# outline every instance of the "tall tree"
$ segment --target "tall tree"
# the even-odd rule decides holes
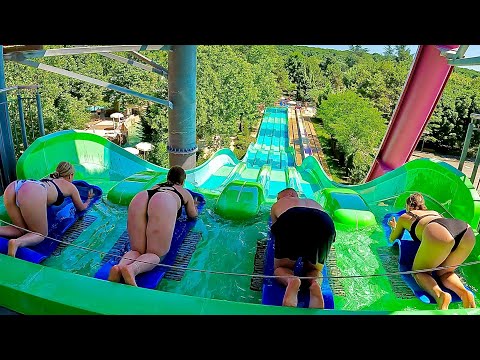
[[[384,56],[388,59],[393,59],[395,56],[395,49],[392,45],[388,45],[384,47]]]
[[[396,45],[395,47],[397,59],[399,62],[407,61],[411,62],[412,60],[412,55],[407,45]]]

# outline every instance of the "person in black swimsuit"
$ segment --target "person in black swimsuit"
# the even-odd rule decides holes
[[[310,308],[324,308],[324,301],[320,286],[322,279],[320,275],[336,235],[335,227],[332,219],[317,202],[311,199],[300,199],[297,192],[291,188],[287,188],[278,193],[276,202],[271,209],[271,217],[272,221],[271,230],[275,240],[274,273],[278,277],[277,281],[286,286],[286,289],[282,305],[296,307],[298,303],[297,293],[302,285],[310,289]],[[296,261],[302,256],[306,270],[305,276],[317,279],[305,279],[304,284],[298,277],[294,276],[294,268]]]
[[[68,162],[60,162],[57,166],[56,171],[49,175],[49,177],[39,180],[16,180],[9,184],[5,190],[4,197],[4,201],[7,212],[14,226],[10,225],[0,227],[0,236],[5,237],[10,239],[8,243],[8,255],[15,257],[19,247],[32,246],[37,244],[43,241],[48,231],[47,211],[47,206],[54,205],[61,205],[67,196],[71,196],[73,203],[78,211],[82,211],[86,209],[93,196],[93,190],[90,190],[87,201],[83,203],[77,188],[72,182],[75,170],[72,164]]]
[[[390,241],[400,238],[404,230],[409,230],[413,240],[421,242],[413,263],[412,270],[420,270],[441,267],[449,267],[435,271],[444,286],[457,294],[461,299],[465,308],[476,308],[474,296],[471,292],[467,290],[455,272],[456,267],[465,261],[470,254],[475,245],[475,236],[469,224],[464,221],[450,218],[444,218],[437,212],[427,210],[423,196],[419,193],[414,193],[406,199],[406,212],[399,217],[398,222],[392,217],[389,222],[391,229]],[[436,299],[439,309],[447,309],[451,301],[451,295],[443,291],[432,276],[432,272],[420,272],[412,274],[418,284]]]
[[[181,215],[183,206],[188,217],[196,218],[198,214],[195,202],[190,192],[183,187],[187,175],[181,166],[173,166],[168,173],[166,182],[155,185],[150,189],[139,193],[133,198],[128,207],[127,229],[129,234],[131,250],[124,254],[118,265],[113,266],[107,280],[118,282],[123,278],[126,284],[137,286],[135,278],[138,274],[152,270],[169,251],[176,221]]]

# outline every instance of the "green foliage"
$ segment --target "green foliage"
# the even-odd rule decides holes
[[[212,152],[223,146],[230,146],[230,137],[237,136],[234,152],[241,158],[248,147],[250,135],[236,135],[259,121],[258,105],[273,106],[283,93],[290,94],[295,90],[296,100],[307,101],[325,112],[322,117],[331,136],[332,152],[344,166],[352,166],[348,173],[352,178],[359,179],[385,130],[384,126],[374,130],[375,136],[362,130],[371,129],[371,123],[387,124],[393,113],[408,75],[414,57],[405,45],[387,45],[383,54],[368,54],[361,45],[351,45],[351,51],[328,50],[304,46],[276,45],[272,46],[256,45],[197,46],[196,131],[198,137]],[[39,84],[46,133],[67,129],[83,129],[90,116],[85,106],[98,105],[123,111],[128,105],[148,106],[142,117],[144,140],[152,143],[156,148],[149,155],[156,164],[164,164],[169,161],[165,149],[168,142],[168,112],[165,106],[149,103],[142,99],[63,76],[7,61],[5,65],[6,86]],[[455,68],[433,113],[424,136],[426,146],[449,152],[461,152],[471,114],[480,112],[480,73],[469,69]],[[39,58],[34,61],[62,68],[164,99],[168,99],[168,80],[151,71],[144,71],[97,54],[80,55]],[[142,53],[163,67],[168,68],[168,51],[147,51]],[[480,140],[480,132],[475,131],[472,140],[473,148]],[[349,138],[348,128],[357,129],[356,136]],[[118,55],[137,61],[130,53],[118,53]],[[15,93],[8,98],[15,102]],[[373,145],[367,147],[366,142],[371,140]],[[44,46],[48,49],[64,46]],[[359,104],[358,114],[353,111]],[[348,105],[347,101],[353,101],[355,105]]]
[[[332,136],[337,145],[339,152],[344,163],[349,170],[349,174],[353,182],[359,182],[365,177],[372,163],[378,147],[385,133],[386,127],[379,111],[372,106],[370,101],[361,97],[351,90],[342,93],[330,95],[327,100],[323,101],[321,105],[317,110],[318,116],[322,119],[324,127]]]

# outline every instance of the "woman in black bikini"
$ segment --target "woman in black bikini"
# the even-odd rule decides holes
[[[400,238],[405,228],[409,231],[413,240],[421,242],[413,263],[412,270],[419,270],[440,267],[447,267],[436,272],[445,287],[453,291],[461,298],[464,308],[476,308],[475,301],[473,294],[467,290],[454,271],[458,265],[464,262],[471,252],[475,245],[475,236],[469,224],[460,220],[449,218],[443,218],[438,212],[427,210],[423,196],[418,193],[414,193],[406,199],[406,212],[399,217],[398,222],[393,218],[389,220],[389,225],[392,229],[390,241]],[[448,309],[451,300],[451,295],[441,289],[429,272],[420,272],[413,275],[417,283],[431,295],[435,298],[440,310]]]
[[[136,275],[152,270],[160,262],[162,257],[169,251],[176,221],[182,212],[183,205],[189,218],[196,218],[198,214],[195,202],[190,192],[183,187],[187,175],[181,166],[173,166],[168,173],[166,182],[155,185],[150,189],[139,193],[131,200],[128,210],[127,228],[130,240],[131,250],[124,254],[118,265],[113,266],[108,277],[110,281],[119,282],[122,277],[127,284],[137,286],[135,279]]]
[[[8,214],[14,226],[9,225],[0,227],[0,236],[10,238],[8,245],[8,254],[14,258],[19,247],[32,246],[37,244],[43,241],[48,232],[47,210],[47,206],[54,205],[61,205],[67,196],[71,196],[73,203],[78,211],[85,210],[94,194],[92,189],[89,193],[87,201],[83,203],[79,194],[77,187],[72,183],[75,171],[73,165],[68,162],[60,162],[57,167],[55,172],[49,175],[49,177],[39,180],[16,180],[9,184],[5,190],[4,195],[4,203]],[[32,232],[25,231],[20,229],[27,229]]]

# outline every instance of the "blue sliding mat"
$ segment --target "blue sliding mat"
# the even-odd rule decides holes
[[[76,186],[79,191],[82,202],[86,201],[90,189],[94,190],[94,196],[85,210],[80,212],[76,210],[71,197],[67,196],[62,204],[58,206],[51,205],[47,207],[48,231],[48,236],[54,239],[61,240],[66,231],[74,224],[76,220],[85,214],[102,196],[102,191],[100,187],[88,184],[85,180],[74,180],[72,183]],[[30,247],[22,247],[17,250],[16,257],[34,263],[39,263],[43,261],[53,253],[58,246],[60,242],[47,238],[38,244]],[[8,239],[0,237],[0,253],[8,254]]]
[[[196,225],[196,219],[191,219],[186,216],[185,208],[182,206],[182,216],[176,222],[169,252],[165,256],[161,262],[161,264],[169,265],[173,264],[181,244],[189,232]],[[119,255],[111,256],[109,260],[104,263],[94,276],[97,278],[107,280],[109,275],[110,269],[115,265],[119,263],[120,259],[126,252],[130,250],[128,235],[120,238],[109,253],[111,255],[116,251]],[[136,282],[139,287],[152,289],[156,288],[166,273],[170,268],[168,267],[157,266],[150,271],[140,274],[136,276]],[[205,200],[203,195],[187,189],[198,202],[198,214],[202,211],[205,205]]]
[[[265,278],[262,287],[262,304],[269,305],[274,305],[281,306],[285,292],[286,287],[281,284],[274,278]],[[334,309],[334,300],[332,290],[327,276],[328,273],[326,263],[322,270],[323,279],[321,289],[324,300],[324,309]],[[273,234],[269,230],[267,241],[267,247],[265,257],[265,269],[264,274],[270,276],[274,275],[274,246],[275,239]],[[308,288],[304,289],[302,287],[298,293],[298,303],[297,307],[308,308],[309,304],[310,296]],[[296,264],[294,274],[297,276],[305,276],[303,273],[303,265],[301,259]]]
[[[399,247],[399,264],[398,268],[400,272],[412,271],[414,259],[420,245],[420,241],[413,241],[409,231],[405,230],[400,239],[396,239],[393,243],[390,243],[389,238],[391,233],[391,229],[388,222],[391,217],[395,217],[396,220],[407,211],[403,210],[396,213],[390,213],[385,215],[383,219],[382,224],[387,241],[391,247],[396,243]],[[419,286],[411,274],[402,274],[401,276],[409,288],[411,289],[415,296],[425,303],[436,304],[436,302],[434,298]],[[451,294],[452,296],[452,302],[459,302],[462,300],[454,292],[444,287],[442,283],[434,272],[433,276],[442,289],[442,290]],[[471,291],[468,287],[467,289]]]

